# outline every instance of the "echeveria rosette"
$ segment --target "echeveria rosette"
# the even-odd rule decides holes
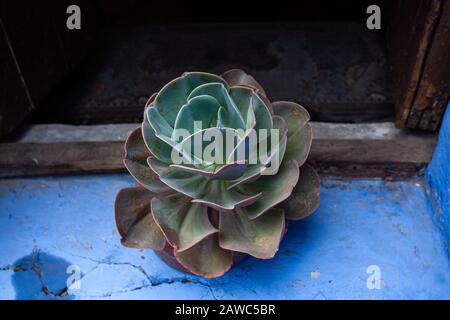
[[[309,113],[297,103],[281,101],[271,103],[259,83],[251,76],[241,70],[233,69],[219,76],[213,74],[198,72],[186,73],[170,82],[150,98],[145,107],[143,125],[132,132],[126,141],[124,165],[141,186],[120,190],[115,203],[116,221],[123,245],[136,248],[169,251],[178,264],[192,273],[206,277],[217,277],[228,271],[240,253],[248,254],[257,258],[266,259],[274,257],[286,229],[286,220],[299,220],[311,214],[319,205],[319,178],[313,169],[305,163],[311,146],[312,136]],[[192,138],[220,132],[235,137],[236,149],[223,155],[224,163],[209,162],[202,159],[186,164],[173,163],[172,152],[174,148],[183,159],[194,156],[189,148],[184,148],[183,140],[175,135],[178,128],[187,129]],[[246,158],[237,158],[237,146],[248,142],[250,131],[278,129],[279,134],[276,140],[271,140],[266,160],[250,163],[247,156],[251,151],[247,149]],[[204,125],[200,130],[194,126],[194,121],[200,121]],[[200,150],[206,147],[203,141]]]

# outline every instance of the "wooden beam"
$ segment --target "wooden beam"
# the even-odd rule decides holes
[[[123,148],[124,142],[129,132],[138,126],[138,124],[128,124],[77,126],[53,124],[51,125],[35,125],[25,128],[11,140],[0,144],[0,177],[74,173],[95,172],[119,172],[124,170],[122,161],[123,157]]]
[[[396,110],[396,123],[398,127],[434,131],[438,128],[444,111],[448,103],[450,86],[450,61],[448,53],[450,46],[450,37],[448,37],[448,26],[450,22],[450,0],[423,1],[419,0],[396,0],[390,30],[388,35],[392,66],[393,88],[393,98]]]
[[[51,124],[49,125],[35,125],[25,128],[7,141],[0,143],[0,177],[97,172],[118,172],[125,171],[122,162],[125,137],[139,124],[122,124],[78,126]],[[436,140],[435,135],[428,133],[413,133],[394,128],[394,123],[350,124],[338,124],[313,122],[313,142],[309,160],[321,173],[342,176],[358,177],[377,176],[386,177],[411,175],[430,161]]]
[[[314,139],[309,159],[313,161],[328,162],[340,162],[364,164],[371,163],[375,164],[396,163],[408,163],[421,164],[429,162],[435,145],[435,135],[427,133],[414,133],[398,129],[391,123],[349,124],[317,123],[313,123],[313,135]]]

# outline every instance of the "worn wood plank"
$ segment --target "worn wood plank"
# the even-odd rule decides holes
[[[113,124],[109,125],[78,126],[64,125],[35,125],[25,128],[7,141],[0,143],[0,177],[95,172],[116,172],[124,170],[122,163],[124,141],[129,132],[138,126],[138,124]],[[430,161],[435,144],[435,135],[428,133],[410,133],[395,128],[393,123],[354,124],[336,124],[312,122],[314,138],[309,161],[325,174],[361,177],[368,176],[395,177],[415,174],[422,166]]]
[[[450,1],[447,0],[443,2],[439,19],[425,62],[421,79],[417,89],[417,93],[408,118],[407,127],[412,128],[419,128],[425,130],[436,130],[440,124],[442,116],[449,100],[450,94],[450,38],[449,34],[450,22]]]
[[[450,46],[450,39],[447,34],[450,22],[450,1],[446,0],[425,1],[417,0],[396,0],[389,35],[390,52],[393,70],[393,99],[396,110],[396,125],[401,128],[419,129],[433,131],[437,129],[449,97],[450,79],[450,61],[448,53]]]
[[[340,162],[364,164],[391,163],[412,163],[417,164],[429,162],[435,145],[435,135],[426,133],[413,133],[394,128],[393,123],[349,124],[313,123],[313,131],[314,137],[313,146],[310,153],[309,159],[313,161],[328,162]]]

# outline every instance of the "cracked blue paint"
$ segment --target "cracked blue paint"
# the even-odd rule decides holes
[[[9,267],[14,273],[12,276],[12,281],[16,294],[16,299],[53,299],[59,297],[73,298],[67,295],[67,281],[68,275],[66,271],[70,263],[65,260],[34,249],[32,253],[16,261]]]
[[[275,258],[271,260],[247,259],[221,278],[207,279],[181,273],[167,266],[152,251],[141,251],[121,247],[114,223],[113,210],[114,199],[118,190],[134,184],[132,178],[125,174],[9,179],[0,179],[0,299],[31,298],[76,299],[342,299],[403,299],[450,298],[450,264],[444,235],[433,221],[433,213],[422,180],[391,182],[379,180],[340,180],[323,178],[321,205],[315,214],[305,220],[289,223],[288,232]],[[30,281],[16,281],[19,274],[14,268],[33,252],[40,252],[48,257],[46,269],[55,272],[56,284],[48,295],[37,292],[51,278],[40,278],[29,272]],[[60,295],[67,265],[76,265],[83,271],[79,289],[67,289],[67,295]],[[379,266],[381,272],[380,289],[368,290],[366,269],[371,265]]]

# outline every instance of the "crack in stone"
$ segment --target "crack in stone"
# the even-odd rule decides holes
[[[165,281],[161,281],[161,279],[158,279],[159,283],[157,284],[152,283],[146,284],[132,288],[124,290],[120,290],[110,291],[102,295],[84,296],[87,298],[106,298],[111,297],[118,294],[127,293],[137,291],[158,285],[163,284],[170,284],[179,282],[184,283],[189,283],[192,281],[183,281],[187,279],[184,276],[181,280],[181,278],[163,279]],[[197,284],[204,285],[208,287],[210,293],[214,300],[218,300],[214,293],[211,287],[201,283],[195,283]],[[191,282],[194,283],[196,282]]]
[[[13,266],[9,265],[2,267],[0,267],[0,271],[9,271],[13,269]]]
[[[41,285],[41,290],[46,296],[53,297],[63,297],[68,296],[68,290],[67,286],[55,292],[50,290],[44,281],[40,263],[40,250],[34,250],[33,252],[32,261],[25,261],[18,265],[11,265],[6,268],[15,272],[25,272],[30,271],[36,274]]]
[[[88,257],[76,255],[78,257],[84,259],[89,260],[97,264],[91,271],[97,268],[101,265],[123,265],[132,267],[139,271],[149,282],[149,284],[145,284],[140,286],[125,290],[121,290],[110,292],[100,296],[91,296],[94,297],[109,297],[115,294],[130,292],[161,285],[166,284],[168,285],[176,283],[186,284],[190,284],[190,283],[206,287],[214,300],[218,300],[214,293],[213,289],[210,284],[202,281],[185,276],[181,277],[163,278],[156,277],[148,274],[142,266],[138,265],[128,262],[119,262],[111,261],[107,259],[98,260]]]
[[[130,289],[113,291],[97,296],[88,296],[94,298],[102,298],[111,297],[112,295],[136,291],[151,287],[167,284],[168,285],[177,283],[186,284],[194,284],[206,287],[214,300],[217,300],[213,289],[209,283],[186,276],[167,278],[162,278],[154,276],[148,274],[142,266],[127,262],[117,262],[106,259],[99,260],[88,257],[76,255],[72,255],[93,262],[97,264],[87,272],[82,274],[79,280],[80,281],[86,276],[97,269],[101,265],[119,265],[129,266],[136,269],[144,276],[148,283]],[[35,273],[41,285],[41,290],[46,296],[59,298],[63,297],[70,296],[69,289],[71,289],[67,286],[57,291],[50,290],[44,281],[40,263],[40,250],[36,249],[33,253],[33,258],[29,261],[24,261],[23,263],[16,265],[13,264],[0,267],[0,271],[26,272],[29,271]]]

